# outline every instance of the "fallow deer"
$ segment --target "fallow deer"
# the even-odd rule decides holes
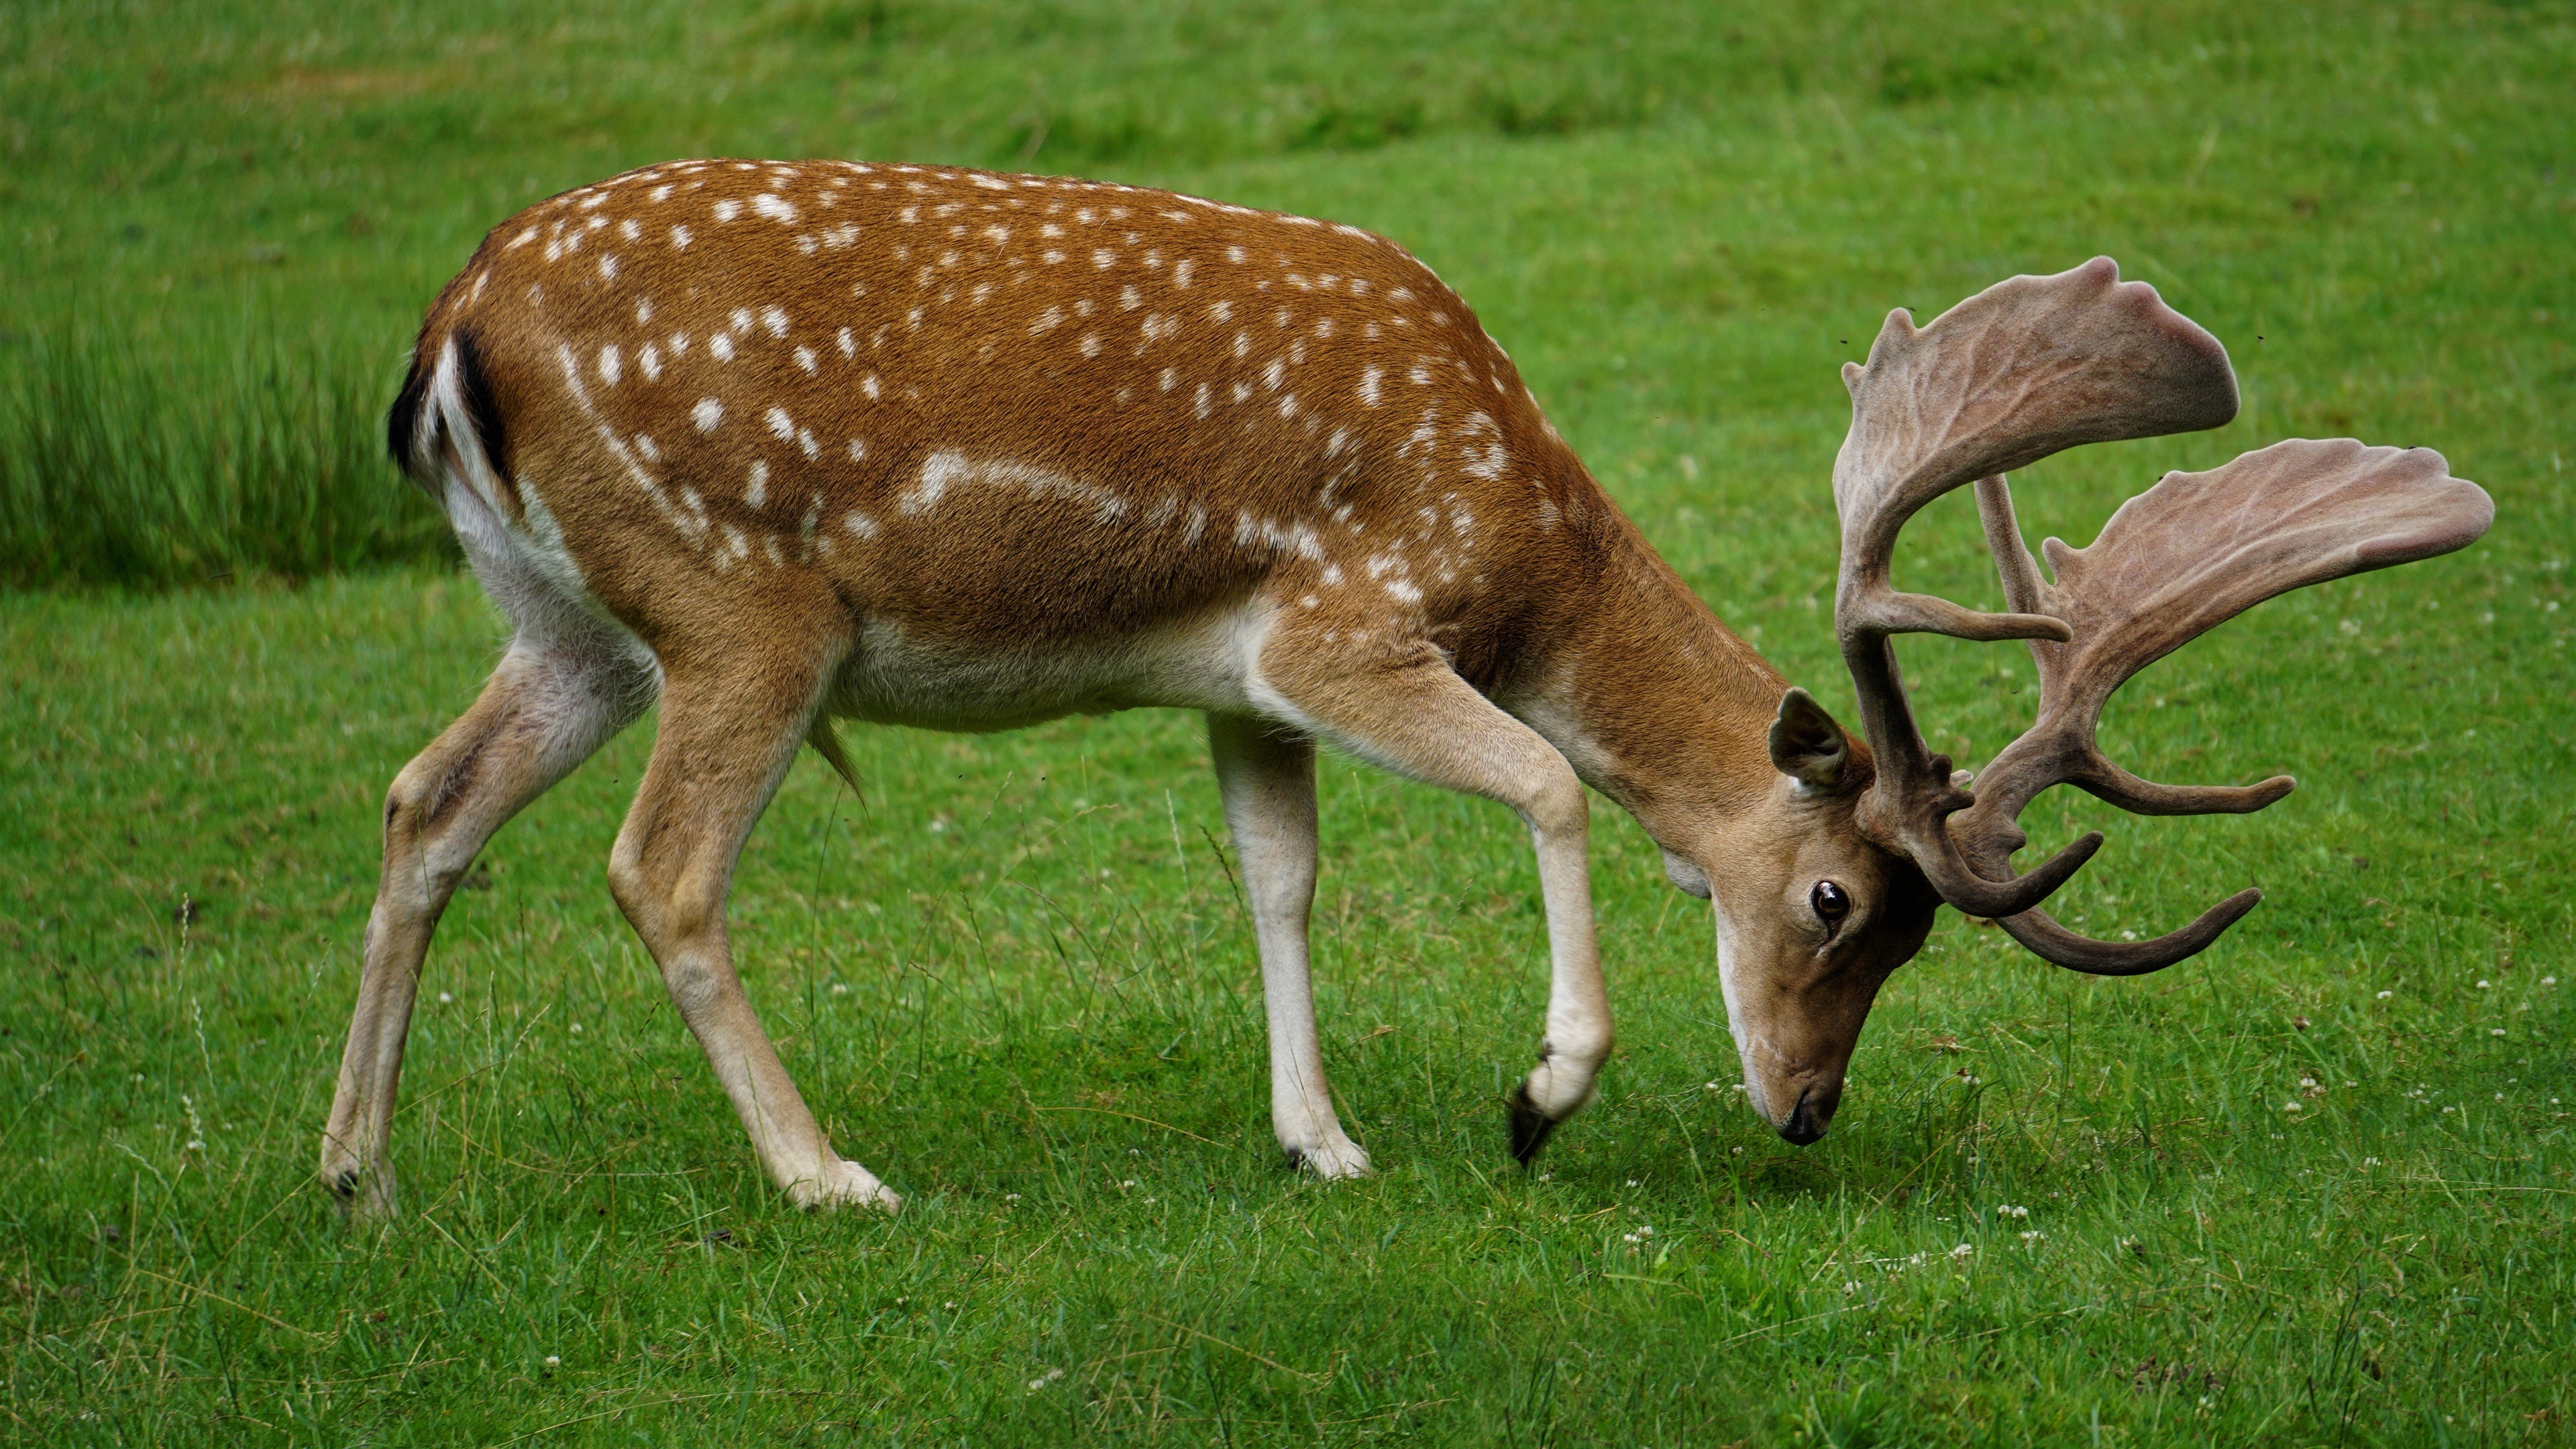
[[[802,1205],[899,1200],[824,1138],[738,984],[724,914],[736,855],[804,741],[846,774],[834,718],[978,731],[1148,704],[1201,710],[1254,921],[1270,1032],[1273,1129],[1290,1157],[1327,1178],[1368,1171],[1328,1098],[1307,972],[1318,744],[1513,808],[1534,838],[1553,972],[1539,1060],[1508,1104],[1511,1148],[1523,1160],[1588,1100],[1613,1041],[1586,876],[1587,783],[1640,820],[1679,888],[1713,900],[1719,979],[1751,1104],[1792,1143],[1824,1133],[1865,1015],[1886,976],[1918,951],[1942,902],[2000,924],[2043,959],[2103,975],[2153,971],[2199,951],[2254,902],[2249,890],[2163,939],[2119,944],[2078,938],[2037,909],[2101,837],[2016,875],[2017,811],[2060,781],[2144,814],[2256,810],[2291,788],[2181,789],[2137,780],[2093,747],[2098,710],[2125,678],[2198,633],[2284,589],[2463,547],[2488,525],[2492,505],[2432,452],[2287,441],[2204,474],[2173,474],[2123,507],[2088,550],[2048,542],[2054,583],[2023,552],[2002,474],[2074,444],[2213,427],[2234,416],[2237,391],[2220,344],[2105,260],[1994,285],[1918,331],[1899,310],[1847,379],[1855,418],[1833,473],[1843,541],[1835,624],[1862,708],[1858,741],[1711,615],[1590,477],[1467,306],[1401,247],[1361,229],[1126,186],[925,166],[713,160],[651,166],[545,201],[498,227],[429,311],[388,430],[397,463],[444,504],[470,563],[517,632],[478,701],[394,780],[355,1016],[321,1156],[324,1182],[358,1212],[392,1209],[387,1133],[419,967],[448,896],[494,830],[658,700],[658,739],[609,863],[609,882],[777,1184]],[[1991,761],[1975,794],[1917,734],[1888,641],[1906,631],[2030,641],[2041,679],[2039,723]],[[1928,501],[1973,483],[2014,613],[1985,614],[1888,586],[1897,531]]]

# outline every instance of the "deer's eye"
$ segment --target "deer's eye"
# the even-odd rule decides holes
[[[1852,905],[1848,893],[1835,881],[1826,880],[1817,882],[1811,892],[1811,906],[1815,913],[1827,926],[1830,933],[1849,913]]]

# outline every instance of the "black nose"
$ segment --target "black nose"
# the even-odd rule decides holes
[[[1777,1129],[1780,1135],[1791,1144],[1803,1147],[1819,1140],[1825,1135],[1827,1115],[1817,1110],[1814,1104],[1815,1094],[1812,1087],[1802,1092],[1788,1120]]]

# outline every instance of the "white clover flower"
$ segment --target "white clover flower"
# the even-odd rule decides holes
[[[551,1369],[560,1367],[561,1361],[560,1356],[550,1354],[544,1358],[543,1363],[546,1368]]]
[[[2542,978],[2539,984],[2545,987],[2554,987],[2557,983],[2557,979],[2553,974]]]
[[[2044,1232],[2037,1230],[2029,1230],[2019,1233],[2019,1239],[2025,1244],[2031,1244],[2044,1240],[2045,1236]]]
[[[2479,979],[2476,983],[2477,989],[2490,989],[2492,984],[2489,980],[2483,979]]]
[[[2504,1029],[2499,1028],[2497,1029],[2491,1029],[2490,1034],[2493,1037],[2502,1037],[2508,1034]]]
[[[584,1032],[584,1027],[582,1023],[576,1021],[570,1024],[569,1029],[570,1033],[575,1034],[580,1034]]]
[[[1972,1256],[1975,1250],[1972,1245],[1964,1242],[1954,1247],[1948,1254],[1954,1260],[1963,1261]]]
[[[440,991],[437,999],[440,1004],[452,1004],[454,1000],[452,993],[444,991]]]
[[[2392,990],[2382,989],[2377,994],[2377,999],[2382,1000],[2388,1000],[2392,998],[2394,994]]]
[[[1860,1284],[1855,1281],[1846,1281],[1842,1286],[1841,1291],[1846,1296],[1856,1295],[1860,1289]]]
[[[2299,1101],[2291,1100],[2284,1104],[2284,1111],[2295,1113],[2303,1110],[2303,1106]]]

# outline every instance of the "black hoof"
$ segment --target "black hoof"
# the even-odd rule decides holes
[[[1516,1088],[1507,1105],[1512,1156],[1524,1167],[1530,1166],[1557,1124],[1540,1112],[1530,1098],[1525,1083]]]
[[[334,1176],[329,1184],[332,1191],[343,1200],[355,1200],[360,1180],[359,1170],[355,1168],[346,1168]]]

